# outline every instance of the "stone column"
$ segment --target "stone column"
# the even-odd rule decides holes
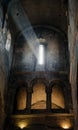
[[[27,112],[30,113],[31,111],[31,104],[32,92],[32,86],[31,88],[30,83],[28,83],[27,94],[27,102],[26,100],[27,104]]]
[[[52,89],[47,86],[46,91],[46,107],[49,112],[51,109],[51,97]]]

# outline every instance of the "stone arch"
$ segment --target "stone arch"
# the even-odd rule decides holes
[[[52,91],[51,96],[51,108],[54,109],[65,109],[65,94],[64,89],[66,89],[65,83],[63,81],[59,80],[53,80],[53,82],[52,80],[49,86],[49,87],[51,90]]]
[[[47,80],[46,79],[42,79],[38,78],[40,79],[35,79],[31,82],[33,90],[31,102],[31,109],[46,109],[46,92]],[[35,99],[35,97],[36,97],[36,98]]]
[[[14,104],[15,110],[22,110],[26,109],[27,105],[27,83],[20,83],[17,87],[15,91],[15,95],[14,99],[15,97]]]
[[[49,81],[45,78],[36,78],[32,79],[31,83],[31,87],[35,86],[33,85],[39,82],[39,83],[43,83],[47,88],[47,86],[49,83]]]

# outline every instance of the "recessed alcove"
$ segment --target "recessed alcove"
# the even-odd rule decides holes
[[[57,84],[56,84],[52,87],[51,100],[51,104],[52,102],[51,108],[54,109],[65,109],[65,104],[64,100],[65,100],[63,89],[64,86],[62,86],[62,87]]]
[[[46,98],[45,85],[42,83],[36,83],[33,87],[32,100],[31,105],[31,109],[46,109]]]
[[[27,103],[26,105],[27,99],[27,95],[26,88],[25,87],[21,87],[17,90],[16,95],[16,99],[15,100],[16,104],[15,102],[16,106],[16,110],[22,110],[26,109],[26,107]]]

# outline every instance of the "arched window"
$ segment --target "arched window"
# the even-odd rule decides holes
[[[23,87],[19,89],[16,96],[16,109],[19,110],[24,110],[26,107],[27,94],[26,89],[27,88]]]
[[[12,61],[13,49],[12,39],[10,30],[8,30],[7,33],[5,47],[5,58],[6,56],[5,60],[7,67],[8,72],[10,70]]]
[[[43,83],[38,83],[33,86],[32,100],[31,105],[31,109],[46,109],[46,99],[45,86]]]
[[[11,34],[9,30],[8,29],[7,35],[6,44],[5,45],[5,49],[9,52],[11,48]]]
[[[65,86],[61,86],[57,84],[53,85],[52,87],[51,100],[51,108],[54,109],[64,109],[65,107],[64,95],[63,88]]]

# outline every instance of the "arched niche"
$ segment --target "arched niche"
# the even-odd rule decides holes
[[[64,87],[62,83],[56,83],[58,82],[54,83],[51,87],[52,87],[51,100],[51,109],[65,109],[65,102],[64,91]]]
[[[24,110],[26,108],[27,102],[26,104],[27,100],[27,95],[26,88],[25,87],[21,87],[17,90],[16,97],[16,110]]]
[[[34,84],[33,89],[32,97],[31,104],[31,109],[46,109],[46,98],[45,85],[45,84],[41,82],[39,83]]]

